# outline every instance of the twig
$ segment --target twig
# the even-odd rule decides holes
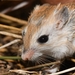
[[[74,62],[75,62],[75,59],[70,59]]]
[[[11,45],[20,41],[22,41],[20,39],[16,39],[16,40],[10,42],[0,47],[0,49],[7,47]]]
[[[30,71],[20,70],[9,70],[9,72],[15,72],[15,73],[27,75],[28,74],[33,74],[37,75],[38,73],[34,71]]]
[[[11,36],[16,38],[20,38],[21,40],[22,36],[15,34],[3,31],[0,31],[0,34]]]
[[[7,8],[0,12],[4,14],[10,12],[21,8],[27,5],[28,4],[30,4],[26,1],[25,1],[21,2],[22,3],[15,5],[17,6],[9,7]]]
[[[75,73],[71,74],[74,75],[75,75]]]
[[[55,61],[57,62],[53,62],[49,63],[36,66],[32,67],[25,68],[25,70],[29,70],[38,68],[48,66],[55,64],[60,64],[60,61]]]
[[[0,17],[5,18],[9,20],[11,20],[23,25],[27,25],[27,22],[23,20],[18,19],[10,16],[8,16],[4,14],[0,13]]]
[[[5,28],[18,31],[21,32],[22,29],[21,29],[14,27],[1,24],[0,23],[0,28]]]
[[[4,73],[0,73],[0,75],[6,75],[10,74],[10,72],[6,72]]]
[[[75,70],[75,67],[74,67],[67,69],[56,73],[48,74],[49,75],[57,75],[62,74],[68,72]]]

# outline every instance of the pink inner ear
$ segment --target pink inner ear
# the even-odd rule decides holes
[[[55,18],[57,23],[56,24],[56,28],[58,29],[62,29],[64,26],[64,24],[65,26],[69,18],[69,12],[68,7],[65,6],[61,8],[60,9],[55,15]]]
[[[58,29],[62,29],[63,27],[62,20],[61,20],[57,22],[56,27]]]
[[[56,26],[56,28],[58,28],[60,23],[59,21]]]

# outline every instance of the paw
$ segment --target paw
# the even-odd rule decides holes
[[[44,67],[42,71],[43,71],[43,75],[54,73],[57,73],[55,72],[59,71],[59,65],[53,65],[49,67]]]

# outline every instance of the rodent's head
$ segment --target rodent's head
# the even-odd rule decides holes
[[[51,6],[48,4],[44,4],[46,5],[38,6],[36,7],[29,18],[27,27],[23,30],[23,40],[24,46],[23,44],[24,48],[22,54],[22,59],[25,60],[37,61],[41,61],[42,59],[47,57],[47,55],[49,59],[50,56],[56,59],[61,59],[65,57],[66,55],[67,57],[69,53],[69,56],[72,52],[68,49],[69,47],[67,39],[67,35],[69,34],[66,29],[65,27],[68,21],[69,17],[69,12],[68,8],[63,6],[62,8],[60,5],[60,4],[57,6]]]

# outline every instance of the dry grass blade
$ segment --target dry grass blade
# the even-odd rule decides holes
[[[75,62],[75,59],[70,59],[74,62]]]
[[[11,72],[6,72],[4,73],[0,73],[0,75],[7,75]]]
[[[16,38],[20,38],[21,40],[22,36],[15,34],[3,31],[0,31],[0,35],[1,34],[14,37]]]
[[[0,49],[7,47],[11,45],[20,41],[22,41],[20,39],[16,39],[16,40],[10,42],[0,47]]]
[[[69,72],[75,70],[75,67],[73,67],[68,69],[55,73],[49,74],[47,75],[57,75]]]
[[[18,19],[10,16],[8,16],[4,14],[0,13],[0,17],[13,21],[17,22],[18,23],[23,25],[27,25],[27,22],[23,20]]]
[[[75,75],[75,73],[71,74],[74,75]]]
[[[14,27],[1,24],[0,23],[0,28],[5,28],[18,31],[21,32],[22,29],[21,29]]]
[[[25,68],[25,70],[29,70],[38,68],[48,66],[58,64],[60,64],[60,61],[55,61],[57,62],[53,62],[40,65],[32,67]]]
[[[9,70],[9,72],[15,72],[15,73],[27,75],[28,74],[33,74],[37,75],[38,73],[34,71],[30,71],[18,70]]]

